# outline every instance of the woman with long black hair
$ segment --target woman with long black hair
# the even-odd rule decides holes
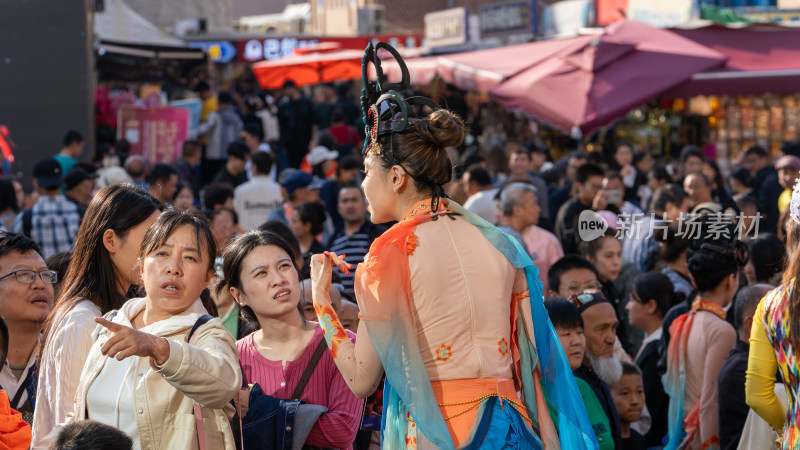
[[[82,368],[93,341],[91,335],[96,326],[94,319],[122,306],[129,288],[140,283],[136,258],[145,233],[161,212],[161,203],[146,191],[129,185],[113,185],[102,189],[95,195],[86,212],[77,236],[74,249],[60,295],[44,326],[38,363],[37,407],[34,414],[33,429],[33,447],[58,424],[65,420],[72,407]]]

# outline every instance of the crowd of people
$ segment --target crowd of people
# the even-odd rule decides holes
[[[123,141],[99,145],[92,159],[83,159],[85,140],[78,132],[67,132],[61,149],[32,167],[33,192],[25,192],[18,180],[0,179],[0,312],[6,329],[0,386],[0,432],[13,448],[72,448],[199,449],[274,448],[383,448],[535,448],[557,444],[616,449],[794,448],[798,441],[798,366],[793,352],[800,313],[795,275],[800,271],[800,193],[792,192],[800,171],[800,145],[787,142],[778,158],[756,145],[724,169],[697,147],[686,146],[675,161],[656,161],[645,151],[620,140],[605,152],[572,152],[557,161],[542,141],[506,142],[502,164],[479,141],[463,142],[468,123],[447,109],[412,118],[401,132],[374,121],[370,136],[347,86],[323,86],[323,101],[313,103],[289,81],[276,96],[214,94],[206,82],[195,87],[204,104],[202,122],[175,162],[150,164]],[[604,225],[597,235],[586,239],[587,222],[599,218]]]

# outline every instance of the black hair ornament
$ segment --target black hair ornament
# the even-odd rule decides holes
[[[699,250],[704,250],[716,253],[725,256],[734,258],[739,266],[742,267],[747,264],[750,255],[749,248],[746,243],[737,240],[729,246],[724,246],[708,243],[701,244]]]
[[[437,213],[441,197],[447,197],[442,187],[432,183],[417,179],[415,175],[411,174],[394,155],[393,147],[395,133],[414,133],[422,139],[426,139],[408,127],[411,114],[415,114],[413,106],[427,107],[434,111],[441,109],[436,102],[426,97],[416,96],[405,98],[399,93],[409,88],[410,78],[406,64],[395,48],[384,42],[368,43],[362,61],[362,81],[363,85],[361,99],[362,118],[365,124],[365,138],[362,150],[363,156],[372,143],[376,143],[381,136],[389,135],[389,155],[382,155],[391,165],[399,165],[410,177],[432,187],[433,194],[431,201],[431,211]],[[401,73],[401,81],[397,83],[384,83],[385,79],[379,55],[380,50],[390,53],[400,67]],[[374,82],[369,80],[368,73],[369,63],[374,66],[376,77]]]

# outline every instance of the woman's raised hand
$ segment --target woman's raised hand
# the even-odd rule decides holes
[[[332,252],[325,252],[321,254],[312,255],[311,262],[311,277],[313,286],[327,293],[331,283],[332,266],[336,265],[342,273],[350,275],[350,270],[353,266],[345,261],[346,254],[340,256]]]
[[[170,352],[169,344],[165,338],[158,337],[120,324],[115,323],[101,317],[96,317],[95,321],[112,332],[112,336],[102,345],[101,350],[102,354],[120,360],[133,356],[150,357],[157,366],[163,365],[168,359]]]

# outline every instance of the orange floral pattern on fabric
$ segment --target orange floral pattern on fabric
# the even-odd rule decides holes
[[[416,234],[412,233],[406,238],[406,254],[409,255],[413,255],[415,250],[417,246],[417,238]]]
[[[349,339],[335,312],[330,305],[322,305],[315,303],[314,306],[322,330],[329,349],[334,359],[337,358],[339,348],[342,342],[350,340]]]
[[[417,431],[416,424],[408,411],[407,413],[406,440],[406,450],[417,450],[418,446]]]
[[[719,437],[716,434],[711,436],[708,440],[702,443],[702,450],[712,450],[719,449],[721,445]]]
[[[445,344],[442,344],[436,352],[436,359],[440,361],[445,362],[452,357],[452,347]]]
[[[500,353],[502,356],[506,356],[509,352],[510,350],[509,345],[505,338],[502,338],[502,339],[498,341],[498,349]]]

